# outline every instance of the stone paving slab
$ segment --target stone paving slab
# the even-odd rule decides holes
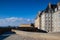
[[[37,39],[48,40],[60,40],[60,33],[39,33],[31,32],[27,32],[18,30],[14,30],[13,31],[17,33],[15,34],[26,36],[31,37]]]
[[[8,33],[6,34],[0,35],[0,40],[60,40],[60,33],[40,33],[30,32],[20,31],[16,31],[15,30],[16,34],[12,34]]]
[[[8,37],[5,39],[3,40],[44,40],[42,39],[36,39],[31,37],[25,36],[15,34],[13,35],[12,35]]]

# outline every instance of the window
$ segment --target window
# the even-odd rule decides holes
[[[59,16],[60,18],[60,14],[59,12]]]
[[[52,18],[53,18],[53,17],[52,16]]]
[[[51,17],[51,13],[50,12],[49,17]]]
[[[49,23],[49,25],[50,25],[50,24]]]
[[[47,17],[46,18],[47,20]]]
[[[57,10],[57,8],[55,8],[55,13]]]
[[[50,17],[49,16],[49,18],[50,18]]]
[[[58,8],[60,11],[60,6]]]
[[[48,23],[44,24],[47,25],[47,24]]]
[[[50,20],[49,21],[50,23]]]
[[[46,13],[46,17],[48,17],[48,13]]]

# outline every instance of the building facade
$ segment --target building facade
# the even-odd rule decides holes
[[[35,20],[35,27],[36,27],[42,30],[49,32],[60,32],[60,3],[54,4],[49,3],[46,9],[39,13],[41,14],[37,15],[41,17],[37,17]],[[38,21],[38,19],[39,19],[39,20]]]
[[[31,27],[31,24],[22,24],[18,27]]]
[[[38,14],[36,18],[35,19],[35,28],[36,28],[40,29],[41,25],[40,19],[41,21],[40,12],[38,12]]]

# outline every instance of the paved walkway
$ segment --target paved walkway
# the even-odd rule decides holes
[[[0,40],[40,40],[42,39],[37,39],[30,37],[22,35],[18,35],[11,32],[5,32],[4,34],[0,35]]]
[[[35,39],[31,37],[23,36],[15,34],[13,35],[12,35],[5,39],[3,40],[42,40],[40,39]]]
[[[1,35],[0,36],[0,40],[60,40],[60,33],[53,33],[51,34],[39,33],[28,32],[27,35],[31,35],[32,36],[27,36],[23,34],[24,35],[21,35],[15,34],[11,32],[7,32]]]
[[[59,32],[53,33],[41,33],[33,32],[29,32],[17,30],[11,30],[17,33],[16,34],[20,35],[27,36],[34,38],[38,40],[38,39],[41,40],[39,39],[44,40],[60,40],[60,33]]]

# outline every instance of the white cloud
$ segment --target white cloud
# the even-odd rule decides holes
[[[13,17],[9,18],[5,18],[5,20],[9,22],[12,21],[13,22],[17,20],[17,18]]]
[[[12,17],[8,18],[6,18],[0,19],[0,26],[10,26],[8,25],[13,26],[19,26],[21,24],[25,23],[29,23],[33,22],[33,20],[24,18]]]
[[[20,20],[25,20],[22,18],[17,18]]]
[[[32,20],[28,19],[26,20],[29,22]]]

